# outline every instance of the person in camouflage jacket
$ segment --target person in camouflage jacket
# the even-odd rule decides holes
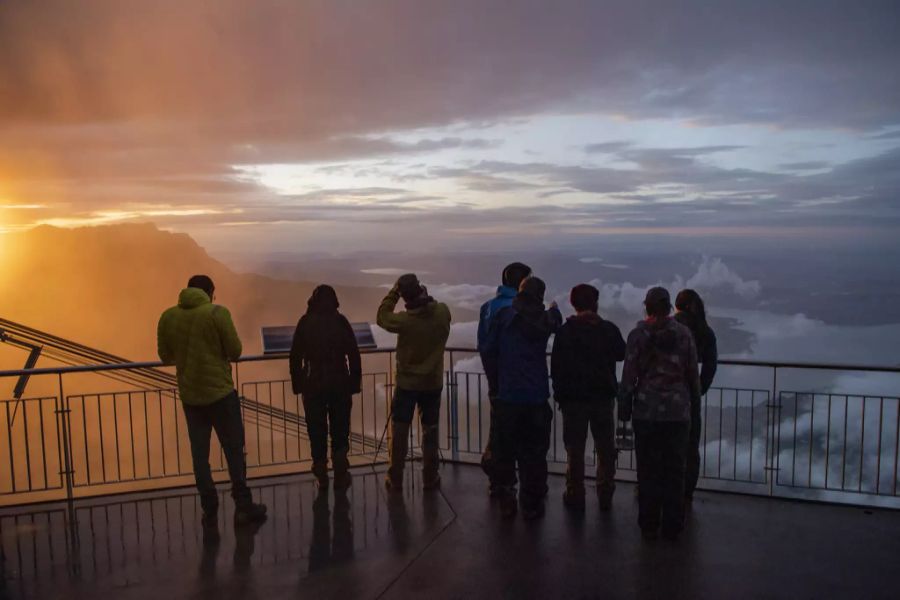
[[[619,418],[624,421],[634,419],[634,424],[639,496],[639,524],[645,539],[655,539],[661,526],[664,538],[677,538],[683,526],[685,462],[690,429],[691,405],[701,394],[696,350],[690,330],[669,316],[672,309],[669,293],[664,288],[656,287],[649,290],[644,302],[647,315],[628,336],[619,401]]]

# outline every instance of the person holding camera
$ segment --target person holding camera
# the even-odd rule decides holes
[[[391,406],[390,435],[388,445],[390,463],[385,482],[389,489],[402,490],[405,461],[408,451],[409,433],[414,413],[417,406],[422,429],[423,488],[434,489],[440,486],[438,428],[444,372],[444,352],[450,331],[451,315],[446,304],[435,301],[413,273],[401,276],[382,301],[377,313],[377,324],[386,331],[397,334],[396,353],[396,387]],[[400,298],[404,301],[405,311],[394,312]]]

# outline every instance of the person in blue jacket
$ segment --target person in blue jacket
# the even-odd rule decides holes
[[[492,319],[502,309],[512,305],[522,281],[531,275],[532,270],[529,266],[519,262],[513,262],[504,268],[501,278],[502,285],[498,286],[496,296],[481,306],[478,328],[477,345],[479,353],[483,351]],[[500,489],[495,480],[494,473],[494,449],[496,435],[495,428],[494,408],[496,391],[489,387],[488,394],[490,409],[488,428],[489,433],[487,443],[484,449],[481,462],[482,468],[489,479],[489,492],[491,497],[497,497]]]
[[[482,354],[490,389],[496,390],[495,407],[495,452],[494,476],[498,487],[503,517],[512,517],[517,513],[516,488],[516,465],[521,479],[519,499],[525,520],[540,518],[544,513],[544,501],[547,491],[547,453],[550,443],[552,410],[548,402],[550,395],[547,350],[548,340],[562,324],[562,316],[554,301],[546,311],[544,305],[545,283],[538,278],[530,277],[522,281],[517,295],[510,306],[500,310],[491,321]]]

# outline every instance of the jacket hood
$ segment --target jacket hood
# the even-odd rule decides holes
[[[426,302],[424,304],[410,308],[407,304],[406,310],[407,314],[415,316],[427,316],[432,314],[437,303],[432,297],[428,297]]]
[[[516,288],[509,286],[501,285],[497,287],[496,297],[501,298],[515,298],[518,292]]]
[[[663,318],[649,318],[639,322],[638,328],[646,331],[650,337],[650,344],[658,350],[665,353],[672,352],[677,344],[677,330],[680,326],[673,317],[667,317]]]
[[[189,287],[182,290],[179,295],[178,301],[178,305],[180,308],[191,309],[206,304],[211,303],[210,297],[202,290],[198,288],[193,288]]]
[[[307,314],[335,314],[340,305],[334,288],[328,285],[319,285],[313,292],[307,303]]]

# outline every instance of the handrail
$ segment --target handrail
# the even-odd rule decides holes
[[[789,362],[743,359],[719,359],[718,365],[743,366],[782,369],[800,369],[889,373],[900,373],[900,366],[797,362]],[[113,364],[55,367],[47,367],[27,369],[0,370],[0,378],[10,377],[48,375],[59,375],[73,373],[98,372],[149,368],[172,367],[159,361],[147,361]],[[289,352],[243,356],[234,362],[240,363],[259,362],[274,360],[283,360],[289,358]],[[362,349],[360,354],[387,354],[395,352],[395,348]],[[447,347],[445,351],[476,354],[477,350],[471,347]]]

